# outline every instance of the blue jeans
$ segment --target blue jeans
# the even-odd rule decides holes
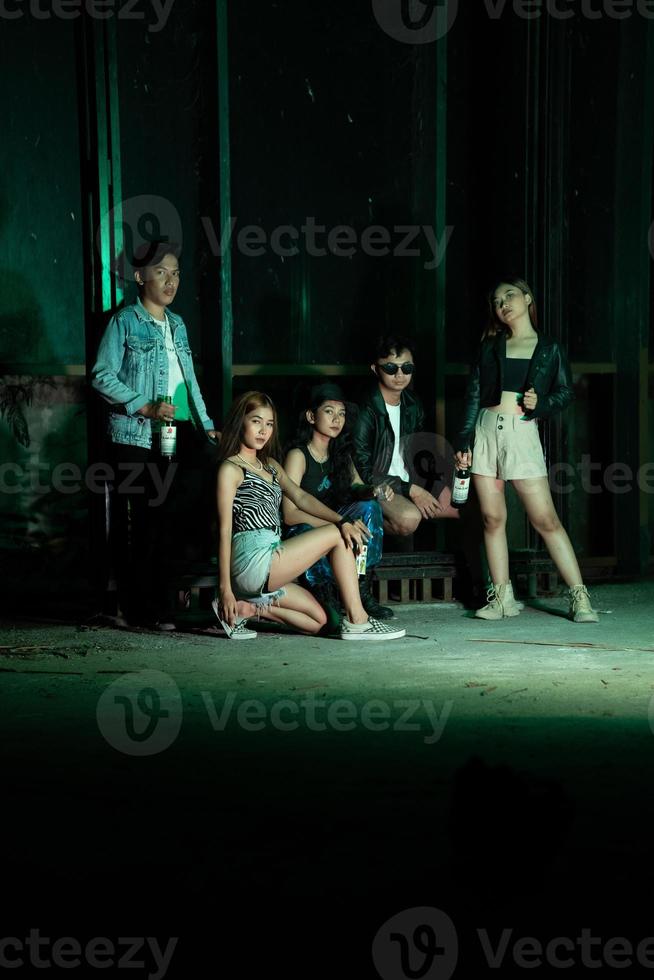
[[[383,547],[383,518],[380,504],[375,500],[366,500],[349,505],[345,507],[338,508],[338,513],[351,520],[361,520],[368,528],[372,535],[368,542],[367,563],[367,569],[371,568],[378,564],[381,558]],[[309,586],[316,586],[334,582],[333,570],[328,558],[324,555],[304,573]],[[299,524],[288,527],[286,537],[290,538],[313,529],[309,524]]]

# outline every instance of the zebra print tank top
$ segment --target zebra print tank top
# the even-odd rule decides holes
[[[271,473],[273,478],[272,484],[243,467],[244,479],[237,489],[234,497],[232,519],[233,533],[263,529],[270,529],[281,535],[280,513],[282,490],[276,478],[276,470],[272,467],[266,467],[267,472]]]

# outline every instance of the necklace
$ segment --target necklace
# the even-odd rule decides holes
[[[307,444],[307,448],[314,461],[320,465],[322,470],[324,463],[328,461],[329,455],[327,454],[323,459],[319,459],[314,453],[311,447],[311,444]]]
[[[246,460],[238,453],[236,453],[237,458],[247,465],[253,466],[253,464]],[[258,469],[263,471],[263,464],[256,456],[255,459],[258,464]]]

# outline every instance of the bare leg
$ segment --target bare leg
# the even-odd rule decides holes
[[[380,501],[384,519],[384,529],[386,533],[401,536],[408,536],[416,530],[422,518],[419,510],[410,500],[397,493],[391,501]]]
[[[260,612],[261,618],[291,626],[302,632],[316,634],[326,623],[327,617],[323,609],[314,597],[308,591],[293,583],[284,586],[286,595],[280,599],[279,604],[266,607]]]
[[[534,478],[512,481],[516,491],[525,508],[528,517],[533,526],[543,539],[550,555],[563,579],[569,587],[579,585],[583,582],[576,556],[568,535],[561,523],[555,509],[547,477]]]
[[[345,546],[338,528],[333,523],[306,532],[284,543],[282,551],[275,554],[271,567],[267,588],[272,591],[285,586],[321,557],[327,554],[332,564],[335,579],[339,589],[347,617],[350,622],[360,624],[368,621],[368,616],[362,605],[353,551]]]
[[[478,496],[484,528],[484,538],[489,569],[494,584],[509,583],[509,563],[506,533],[507,510],[504,492],[505,486],[504,481],[492,477],[473,474],[474,485]]]

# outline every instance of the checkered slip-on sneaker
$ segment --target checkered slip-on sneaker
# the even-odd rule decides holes
[[[212,608],[216,616],[221,623],[222,629],[219,633],[224,635],[233,640],[242,640],[257,639],[257,634],[255,631],[247,629],[245,625],[247,621],[246,619],[237,620],[236,624],[232,627],[220,617],[218,599],[212,600]]]
[[[371,617],[365,624],[354,624],[345,619],[341,622],[340,638],[344,640],[363,640],[368,641],[391,640],[402,638],[406,635],[406,629],[396,627]]]

